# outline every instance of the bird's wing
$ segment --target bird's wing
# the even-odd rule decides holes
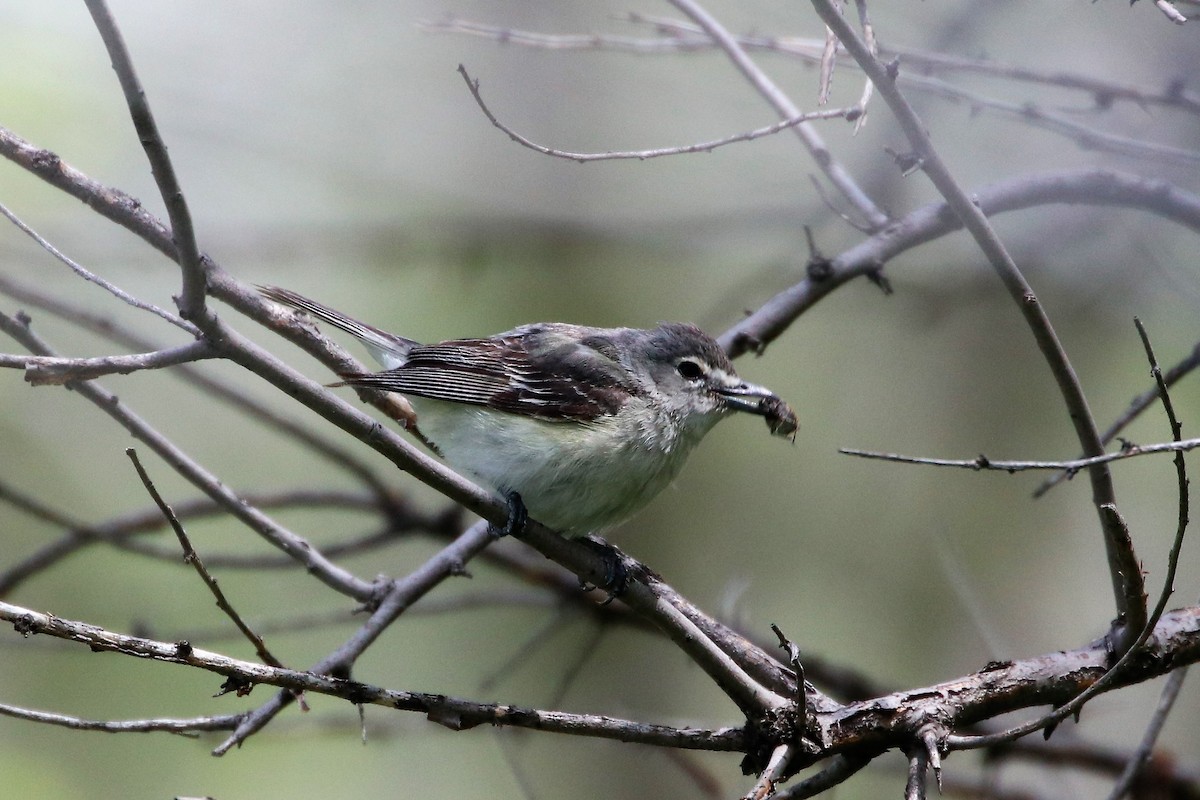
[[[638,389],[601,339],[564,335],[562,326],[536,324],[488,339],[465,339],[413,347],[404,365],[384,372],[346,377],[344,383],[445,401],[476,405],[551,421],[591,421],[617,412]]]

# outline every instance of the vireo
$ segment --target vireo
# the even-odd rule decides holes
[[[427,345],[380,330],[284,288],[260,287],[267,298],[305,312],[358,338],[386,369],[377,373],[343,375],[342,384],[402,393],[416,410],[418,429],[452,468],[464,472],[507,499],[514,517],[522,504],[531,517],[549,527],[571,535],[595,532],[622,522],[660,492],[677,474],[691,451],[716,422],[736,410],[764,417],[772,434],[792,437],[798,426],[793,411],[770,390],[739,379],[727,355],[713,339],[691,324],[667,323],[653,329],[598,328],[559,323],[532,323],[486,338],[453,340]]]

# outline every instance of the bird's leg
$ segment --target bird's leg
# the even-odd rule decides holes
[[[585,581],[581,581],[581,588],[588,591],[595,587],[608,592],[608,596],[601,605],[607,605],[626,591],[631,579],[630,573],[625,563],[626,557],[620,550],[603,539],[594,535],[589,535],[579,539],[580,544],[585,545],[603,559],[605,566],[605,574],[603,583],[598,586],[591,585]]]
[[[519,537],[524,530],[528,520],[528,512],[520,494],[515,491],[509,490],[503,493],[508,512],[506,521],[503,527],[493,524],[489,525],[489,531],[496,538],[507,536]]]

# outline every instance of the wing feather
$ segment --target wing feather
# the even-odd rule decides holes
[[[617,412],[631,395],[641,391],[628,377],[624,368],[599,349],[564,326],[547,324],[527,327],[489,339],[469,339],[414,346],[403,366],[379,373],[347,376],[344,383],[433,399],[476,405],[551,421],[591,421]]]

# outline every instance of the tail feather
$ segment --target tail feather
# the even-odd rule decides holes
[[[362,342],[374,358],[385,367],[392,369],[404,364],[412,348],[418,345],[416,341],[395,335],[369,325],[290,290],[274,286],[257,286],[259,292],[271,300],[304,312],[349,334]]]

